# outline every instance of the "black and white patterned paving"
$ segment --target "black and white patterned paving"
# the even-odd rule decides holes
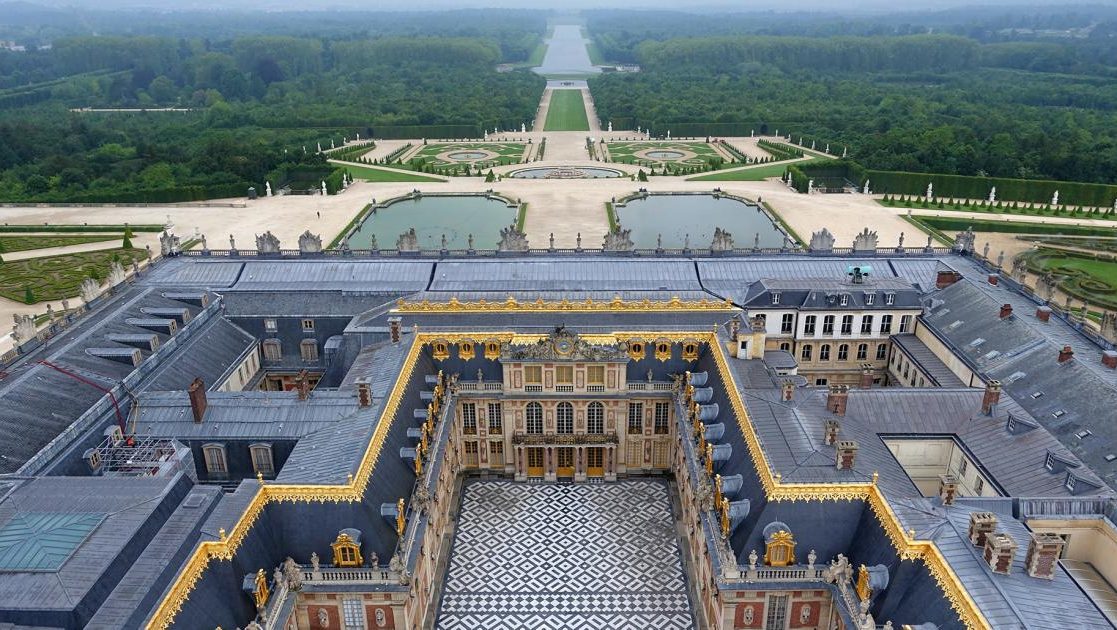
[[[519,630],[523,629],[602,630],[685,630],[694,628],[666,485],[659,481],[633,480],[602,484],[528,484],[500,481],[477,481],[466,486],[436,627],[440,630]]]

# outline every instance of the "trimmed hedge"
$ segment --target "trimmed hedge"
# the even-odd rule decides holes
[[[73,203],[167,203],[197,201],[220,198],[247,197],[248,188],[256,185],[250,182],[222,184],[206,186],[197,185],[158,189],[145,189],[128,191],[96,192],[74,195],[51,201]],[[263,191],[258,186],[257,191]]]
[[[479,138],[483,136],[483,131],[476,125],[462,124],[460,125],[418,125],[412,126],[378,125],[370,127],[374,138],[382,139],[412,139],[416,138],[441,139],[466,139]]]
[[[1117,196],[1117,186],[1113,185],[1060,181],[1016,179],[870,170],[866,170],[863,175],[871,181],[870,186],[875,193],[898,195],[925,195],[928,183],[933,183],[935,196],[964,199],[986,199],[992,187],[996,187],[998,200],[1027,202],[1049,204],[1055,191],[1059,191],[1059,205],[1075,205],[1111,208]],[[863,178],[857,184],[864,185]]]

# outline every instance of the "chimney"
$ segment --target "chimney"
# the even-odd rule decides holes
[[[841,416],[845,416],[848,399],[848,395],[849,387],[844,385],[830,385],[826,405],[828,410],[837,415]]]
[[[1107,350],[1102,353],[1102,360],[1101,358],[1102,365],[1111,369],[1117,369],[1117,351],[1111,350]]]
[[[998,285],[999,279],[999,274],[995,273],[990,273],[987,277],[988,283],[994,286]]]
[[[1048,322],[1050,318],[1051,312],[1051,308],[1047,306],[1041,306],[1037,307],[1035,315],[1037,319],[1043,322]]]
[[[1005,303],[1000,307],[999,316],[1002,320],[1012,315],[1013,309],[1012,304]]]
[[[729,323],[730,340],[736,342],[738,340],[741,322],[739,314],[735,314],[731,319]]]
[[[1054,578],[1055,568],[1065,543],[1061,536],[1051,533],[1039,533],[1031,532],[1031,538],[1025,561],[1027,574],[1032,577],[1050,580]]]
[[[855,463],[858,446],[857,441],[848,440],[838,441],[836,447],[836,467],[840,470],[852,470]]]
[[[397,316],[388,318],[389,330],[391,343],[396,344],[401,341],[402,329],[402,318]]]
[[[784,380],[781,385],[781,400],[785,402],[789,402],[793,400],[795,388],[794,382],[790,380]]]
[[[952,270],[940,270],[937,272],[936,283],[936,288],[941,289],[952,285],[960,279],[960,274]]]
[[[201,378],[195,378],[188,389],[188,393],[194,420],[195,423],[202,423],[208,405],[205,384]]]
[[[308,399],[310,391],[310,386],[307,369],[302,369],[295,378],[295,384],[298,400],[303,401]]]
[[[364,408],[371,406],[373,397],[372,394],[371,385],[367,377],[363,377],[356,380],[356,383],[358,402],[359,407]]]
[[[869,389],[872,387],[874,379],[874,369],[872,363],[864,363],[861,365],[860,384],[860,389]]]
[[[1064,346],[1058,355],[1058,363],[1062,364],[1072,359],[1074,353],[1070,345],[1064,345]]]
[[[974,512],[970,514],[968,536],[972,544],[976,547],[984,547],[986,536],[991,534],[995,531],[997,523],[997,518],[992,512]]]
[[[985,535],[983,557],[994,573],[1010,575],[1017,546],[1016,541],[1007,533],[999,532]]]
[[[986,383],[984,395],[982,401],[981,411],[983,415],[989,416],[993,415],[994,408],[999,402],[1002,387],[999,380],[991,380]]]
[[[939,496],[944,506],[948,506],[953,505],[956,497],[957,485],[957,480],[952,474],[940,475]]]
[[[826,419],[824,426],[825,431],[824,436],[824,443],[828,446],[834,445],[838,440],[840,429],[840,422],[833,419]]]

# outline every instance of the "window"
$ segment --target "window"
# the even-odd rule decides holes
[[[605,366],[601,365],[589,365],[587,368],[587,384],[603,385],[605,380]]]
[[[543,414],[541,404],[537,402],[532,402],[527,405],[526,412],[527,434],[543,434]]]
[[[816,321],[817,317],[813,315],[809,315],[805,317],[804,334],[807,335],[814,335],[816,328]]]
[[[876,358],[878,360],[885,360],[887,356],[888,345],[883,343],[877,345]]]
[[[490,402],[488,405],[488,430],[490,434],[502,434],[503,430],[502,425],[502,404],[499,402]]]
[[[900,321],[898,333],[905,333],[910,332],[911,325],[912,321],[912,315],[902,315]]]
[[[562,434],[573,434],[573,418],[574,414],[572,404],[568,402],[562,402],[558,404],[556,412],[557,424],[557,433]]]
[[[301,357],[304,362],[316,362],[319,357],[317,342],[313,339],[304,339],[300,344],[300,351]]]
[[[959,467],[959,477],[964,478],[968,470],[968,460],[964,457],[960,460]]]
[[[628,409],[628,434],[641,435],[643,428],[643,403],[639,402],[629,402]]]
[[[841,335],[852,335],[853,315],[844,315],[842,319],[841,328]]]
[[[828,383],[828,378],[816,378],[815,381],[815,385],[818,386],[826,386]]]
[[[882,315],[880,333],[883,334],[890,334],[891,332],[893,315],[887,314],[886,315]]]
[[[305,332],[314,332],[315,328],[315,323],[313,319],[302,319],[302,330]]]
[[[267,476],[274,475],[274,464],[272,454],[272,450],[270,444],[252,444],[250,448],[254,472]]]
[[[660,435],[668,434],[669,428],[670,403],[666,402],[655,402],[654,425],[654,433]]]
[[[875,293],[870,292],[866,292],[864,295],[866,305],[873,305],[875,302]]]
[[[843,306],[847,306],[849,302],[849,296],[846,294],[842,294],[840,297],[840,305]]]
[[[228,472],[225,448],[222,444],[211,444],[203,447],[203,453],[207,472],[212,476],[225,476]]]
[[[787,614],[789,595],[770,595],[768,599],[768,605],[766,608],[766,617],[764,630],[783,630],[788,624]],[[777,566],[783,566],[788,563],[784,562],[785,564]]]
[[[499,440],[490,441],[489,449],[490,457],[490,464],[494,466],[502,466],[504,463],[504,442]]]
[[[975,488],[975,494],[979,496],[983,493],[984,487],[984,482],[983,478],[979,477],[975,481],[974,490]]]
[[[594,401],[590,403],[587,409],[587,434],[604,434],[604,407],[602,403]]]
[[[801,359],[804,361],[812,361],[812,345],[803,345],[801,352]]]
[[[841,344],[838,348],[837,360],[842,361],[848,360],[849,348],[849,344]]]
[[[862,317],[861,324],[861,334],[871,334],[873,326],[873,315],[866,315]]]
[[[281,361],[282,357],[281,344],[279,340],[273,339],[268,339],[263,342],[262,346],[265,361]]]
[[[462,423],[463,433],[469,435],[475,435],[477,432],[477,423],[476,404],[472,402],[463,402],[461,407],[462,417]]]
[[[557,384],[566,384],[568,385],[573,383],[574,368],[570,365],[560,365],[555,367],[555,376]]]
[[[781,292],[771,292],[771,302],[774,306],[780,304],[781,296]]]
[[[868,345],[864,343],[858,344],[857,354],[856,356],[857,360],[867,360],[867,351]]]
[[[893,305],[895,300],[895,293],[888,292],[890,293],[885,293],[885,299],[884,301],[886,305]]]
[[[345,628],[347,630],[360,630],[366,627],[364,618],[362,601],[358,599],[345,599],[343,602],[343,613]]]
[[[1050,471],[1055,471],[1055,461],[1053,456],[1050,452],[1046,456],[1044,464],[1045,468]]]
[[[820,346],[819,361],[829,361],[831,348],[829,344],[824,344]]]
[[[653,449],[653,466],[660,468],[664,468],[668,467],[668,445],[663,441],[659,441],[654,444]]]
[[[824,315],[823,330],[823,335],[833,335],[834,331],[835,315]]]
[[[479,462],[479,444],[475,441],[464,441],[464,464],[468,467],[477,467]]]
[[[524,375],[525,383],[530,384],[542,384],[542,366],[524,366]]]
[[[785,334],[789,334],[793,332],[794,318],[793,314],[788,313],[782,315],[781,327],[781,333]]]
[[[786,352],[790,352],[791,348],[791,344],[788,342],[781,342],[779,348],[782,351]]]
[[[264,327],[266,332],[273,333],[277,331],[277,320],[273,318],[264,319]]]
[[[1077,479],[1068,473],[1065,484],[1065,488],[1069,491],[1073,493],[1075,489]]]

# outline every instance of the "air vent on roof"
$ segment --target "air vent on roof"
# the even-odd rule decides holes
[[[1087,429],[1084,429],[1075,433],[1075,436],[1080,439],[1084,439],[1092,435],[1091,431]]]
[[[194,493],[187,496],[183,501],[182,506],[188,508],[197,508],[202,506],[206,500],[206,496],[203,494]]]
[[[1035,392],[1034,392],[1030,395],[1032,399],[1036,399],[1040,398],[1044,396],[1044,392],[1042,391],[1037,391]]]
[[[1012,373],[1007,379],[1004,379],[1005,384],[1010,384],[1015,382],[1026,376],[1026,373],[1019,371]]]
[[[1108,462],[1113,462],[1113,461],[1117,460],[1117,454],[1109,453],[1104,456],[1104,459]]]
[[[1054,418],[1060,418],[1064,416],[1067,412],[1063,409],[1060,409],[1055,411],[1051,414]]]
[[[953,330],[954,330],[961,326],[964,322],[961,320],[955,320],[955,321],[948,325],[946,329]]]
[[[992,350],[984,355],[984,359],[990,360],[1000,356],[1000,352],[996,350]]]
[[[980,346],[985,343],[986,339],[979,337],[970,342],[968,345],[975,348]]]

